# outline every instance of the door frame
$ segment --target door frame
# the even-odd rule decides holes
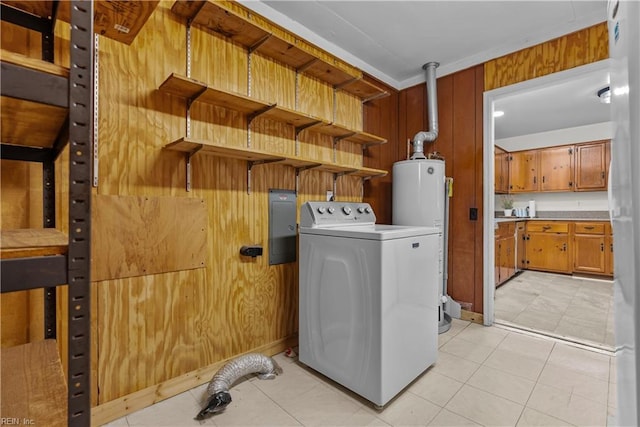
[[[494,179],[494,148],[495,144],[494,121],[493,115],[495,102],[503,98],[554,85],[566,80],[571,80],[589,72],[610,69],[610,58],[600,61],[562,71],[484,92],[483,97],[483,208],[484,215],[483,220],[483,245],[485,249],[483,265],[483,324],[489,326],[494,323],[495,271],[494,272],[495,258],[494,214],[495,210]]]

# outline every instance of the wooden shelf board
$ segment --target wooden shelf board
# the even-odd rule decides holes
[[[375,177],[380,177],[384,176],[388,174],[388,172],[384,170],[375,169],[371,168],[362,167],[357,170],[357,171],[352,173],[351,175],[355,176],[364,177],[374,178]]]
[[[273,35],[254,51],[265,56],[290,66],[295,69],[298,69],[307,64],[315,58],[313,55],[294,45]]]
[[[251,114],[266,108],[270,106],[271,104],[247,96],[210,87],[208,87],[206,91],[196,99],[197,101],[241,112],[245,114]]]
[[[363,79],[358,79],[346,84],[342,89],[347,92],[364,99],[384,97],[390,95],[387,91]]]
[[[181,138],[165,146],[165,149],[184,152],[192,152],[201,147],[200,152],[204,154],[217,155],[215,156],[239,159],[249,161],[279,161],[284,160],[286,156],[282,156],[277,154],[269,153],[263,151],[244,148],[239,147],[225,146],[202,140],[197,140]]]
[[[261,117],[279,121],[295,126],[295,127],[311,125],[315,123],[323,123],[322,119],[298,112],[284,107],[276,106],[276,107],[259,116]]]
[[[65,108],[2,96],[1,101],[1,139],[3,143],[35,147],[51,148],[55,141],[66,119],[69,111]]]
[[[201,8],[195,10],[195,16],[192,15],[193,19],[193,24],[198,25],[211,32],[228,38],[246,47],[252,46],[269,34],[265,29],[261,28],[246,20],[232,11],[224,9],[212,2],[206,1]],[[186,10],[177,5],[183,1],[177,1],[174,11]]]
[[[4,49],[0,49],[0,59],[1,61],[37,71],[46,73],[66,78],[69,78],[69,69],[46,61],[35,58],[31,58],[24,55],[9,51]]]
[[[34,425],[51,426],[67,426],[67,386],[55,340],[44,340],[18,346],[1,348],[0,352],[1,376],[1,411],[3,419],[30,420]]]
[[[1,259],[10,258],[29,257],[66,254],[68,246],[68,237],[57,229],[47,228],[45,229],[26,229],[4,230],[0,230]]]
[[[343,140],[350,142],[366,145],[380,145],[386,143],[387,141],[386,139],[381,137],[364,132],[359,132],[354,135],[346,138]]]
[[[127,44],[131,44],[159,3],[159,0],[139,1],[111,0],[99,0],[94,3],[94,32],[104,36]],[[51,16],[53,1],[42,1],[24,0],[20,1],[2,0],[5,4],[41,17]],[[57,18],[65,22],[70,22],[70,1],[60,1],[58,10]]]
[[[258,162],[263,161],[272,162],[297,168],[311,168],[332,173],[341,173],[364,177],[384,176],[388,173],[383,170],[342,165],[328,162],[324,162],[290,155],[283,155],[252,149],[220,145],[209,141],[181,138],[163,147],[168,150],[184,152],[195,152],[222,157]]]
[[[159,90],[170,94],[190,99],[194,98],[199,93],[206,89],[208,87],[205,83],[179,75],[175,73],[173,73],[160,85]]]
[[[340,87],[345,91],[364,99],[385,95],[386,91],[362,79],[362,73],[355,75],[343,69],[335,63],[318,57],[307,50],[301,45],[291,43],[273,34],[270,30],[248,20],[214,1],[194,1],[178,0],[172,7],[173,13],[186,18],[191,18],[193,23],[209,32],[225,37],[249,49],[308,74],[335,87]]]

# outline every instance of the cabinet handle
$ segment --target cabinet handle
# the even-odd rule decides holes
[[[543,230],[547,230],[551,229],[551,226],[543,226],[542,228]]]
[[[610,250],[613,254],[613,243],[611,243],[610,246]]]
[[[592,226],[585,226],[584,228],[587,230],[592,230],[596,227]]]
[[[603,170],[601,173],[601,178],[604,179],[605,179],[605,173]]]
[[[564,243],[562,249],[562,251],[566,251],[567,249],[567,245],[568,244]]]
[[[601,243],[600,247],[601,245],[601,252],[604,252],[604,243]]]
[[[537,178],[535,175],[533,178],[533,184],[536,184],[537,182]]]
[[[572,187],[573,186],[573,182],[571,180],[569,183],[569,187]]]

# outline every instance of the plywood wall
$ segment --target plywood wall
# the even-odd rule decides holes
[[[490,90],[553,73],[609,58],[607,22],[599,24],[547,42],[500,57],[485,63],[485,90]]]
[[[205,268],[95,282],[93,286],[93,360],[95,364],[94,403],[100,405],[251,350],[282,342],[297,335],[297,263],[268,266],[268,189],[296,189],[295,172],[291,167],[259,164],[252,169],[251,195],[247,193],[247,166],[244,161],[197,154],[192,159],[192,191],[185,191],[185,157],[180,153],[164,150],[163,146],[186,135],[186,101],[158,91],[159,85],[173,72],[186,75],[186,24],[170,11],[173,1],[162,1],[130,46],[99,37],[99,180],[95,195],[188,198],[204,199],[208,217]],[[247,51],[224,38],[192,28],[192,77],[217,87],[260,98],[357,129],[362,129],[362,106],[359,98],[343,93],[334,94],[332,87],[306,76],[300,76],[297,100],[295,70],[258,55],[251,56],[251,89],[249,85]],[[240,113],[198,103],[191,108],[191,137],[244,148],[248,142],[247,121]],[[294,129],[288,125],[257,118],[252,125],[251,147],[279,153],[296,154]],[[310,170],[300,172],[298,202],[323,199],[327,190],[333,190],[333,174]],[[299,155],[334,162],[332,138],[306,131],[300,134]],[[361,178],[344,176],[337,179],[337,200],[362,201],[363,188]],[[361,146],[341,141],[335,154],[338,163],[362,166]],[[18,191],[9,203],[22,206],[12,222],[3,220],[3,225],[23,223],[33,207],[28,194]],[[246,260],[239,255],[241,245],[263,244],[265,256]],[[6,198],[21,185],[6,177],[3,162],[3,217]],[[5,33],[3,26],[3,46],[15,50],[27,41]],[[106,252],[93,249],[93,263],[100,263]],[[25,318],[10,322],[17,330],[24,325]],[[3,316],[3,335],[7,329]],[[15,173],[29,173],[18,168]]]

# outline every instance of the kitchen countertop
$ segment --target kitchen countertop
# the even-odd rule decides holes
[[[608,221],[610,220],[608,211],[539,211],[537,216],[533,218],[527,217],[506,217],[500,212],[496,212],[495,217],[495,223],[504,222],[509,222],[531,220],[554,221]]]

